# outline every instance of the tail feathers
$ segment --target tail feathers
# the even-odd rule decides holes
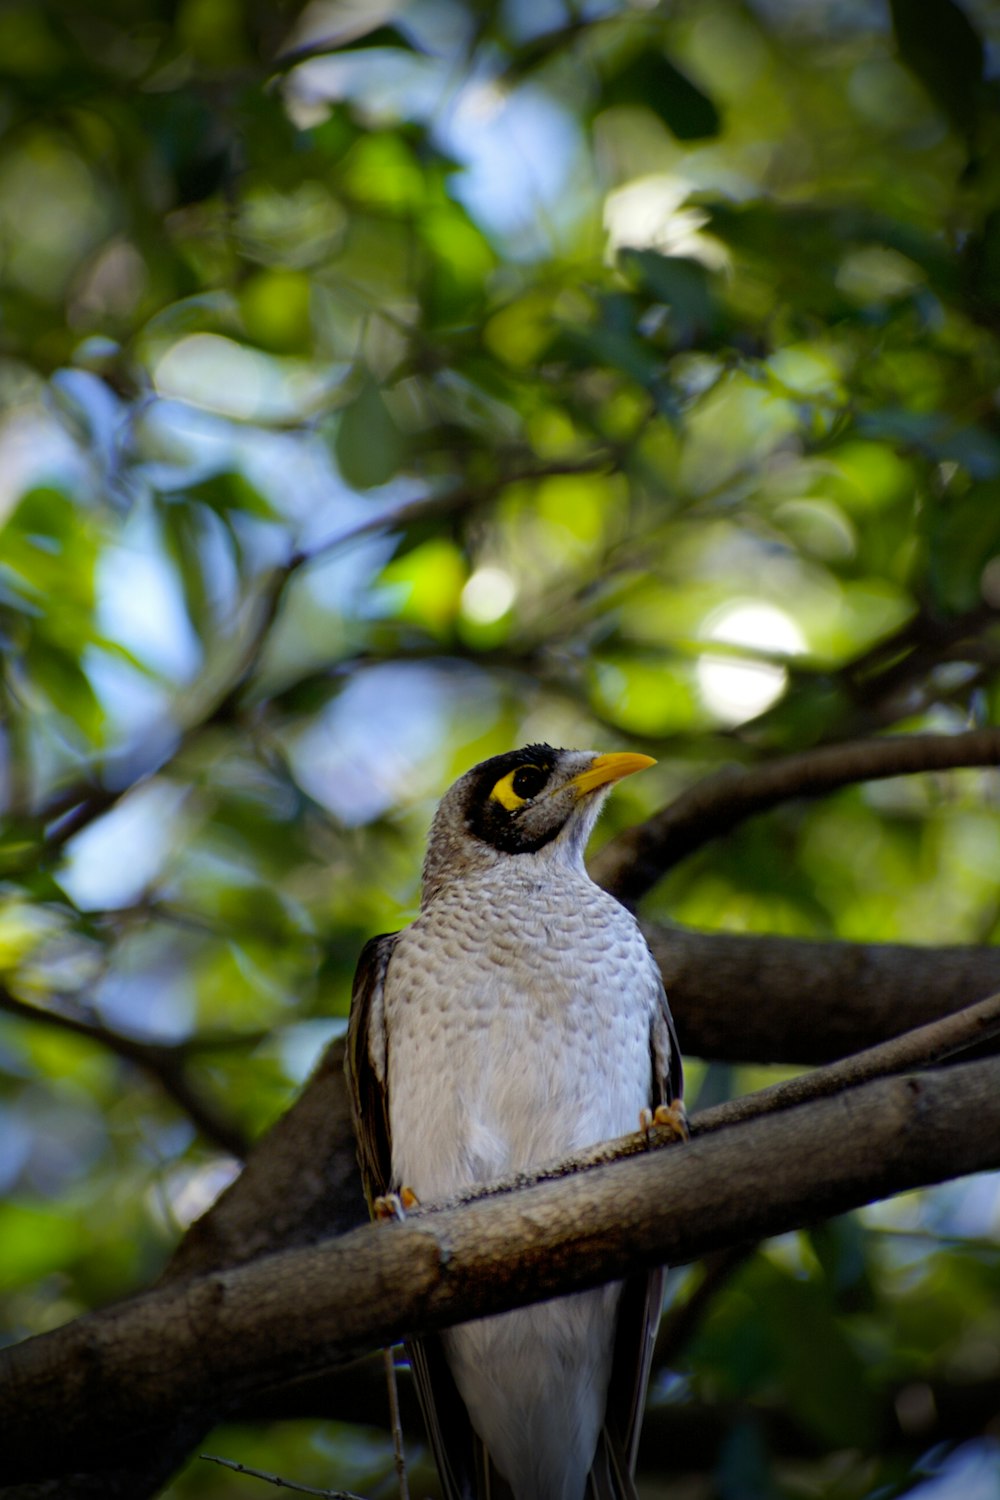
[[[606,1425],[602,1430],[594,1460],[587,1481],[586,1500],[638,1500],[635,1484],[622,1445],[613,1432]]]
[[[606,1426],[602,1431],[587,1482],[583,1500],[638,1500],[637,1492],[621,1443]],[[506,1480],[501,1476],[490,1459],[488,1452],[479,1440],[475,1437],[476,1457],[475,1500],[515,1500],[514,1494]]]
[[[517,1500],[510,1486],[491,1461],[490,1454],[472,1427],[465,1406],[458,1394],[439,1339],[430,1337],[412,1341],[406,1346],[446,1500]],[[632,1462],[615,1427],[609,1422],[602,1427],[595,1456],[587,1478],[583,1500],[639,1500],[632,1475]]]

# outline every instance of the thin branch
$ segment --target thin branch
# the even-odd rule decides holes
[[[188,1041],[174,1045],[142,1041],[120,1033],[98,1021],[67,1010],[59,1011],[35,1006],[20,999],[0,985],[0,1010],[32,1024],[57,1028],[95,1043],[145,1072],[189,1118],[203,1137],[240,1161],[247,1155],[249,1141],[235,1124],[215,1108],[192,1084],[187,1072],[186,1059],[191,1049]]]
[[[1000,1059],[987,1059],[925,1074],[875,1080],[840,1094],[523,1191],[393,1223],[370,1225],[334,1240],[269,1256],[238,1268],[163,1287],[0,1352],[0,1394],[5,1416],[5,1468],[12,1481],[76,1468],[114,1445],[124,1460],[185,1411],[231,1406],[253,1391],[322,1369],[387,1343],[606,1282],[659,1263],[682,1264],[730,1244],[781,1233],[884,1196],[1000,1165]]]
[[[706,843],[729,832],[746,819],[792,799],[815,796],[858,782],[947,769],[997,766],[1000,762],[1000,730],[983,729],[955,735],[920,735],[887,737],[823,746],[746,769],[728,769],[698,782],[645,822],[622,833],[603,848],[591,866],[594,879],[626,904],[635,904],[663,874]]]
[[[403,1436],[400,1416],[399,1397],[393,1346],[387,1346],[383,1352],[383,1358],[389,1402],[390,1426],[393,1441],[394,1463],[397,1479],[400,1500],[409,1500],[409,1494]]]
[[[322,1497],[322,1500],[362,1500],[362,1498],[348,1491],[323,1489],[303,1485],[220,1456],[203,1453],[198,1456],[203,1460],[221,1465],[233,1471],[263,1480],[277,1487],[313,1496]]]
[[[898,698],[945,659],[964,658],[971,643],[979,645],[978,636],[997,622],[997,610],[984,603],[961,615],[948,619],[937,618],[924,608],[911,618],[895,633],[883,639],[841,667],[836,675],[856,700],[865,706],[874,690],[880,701],[893,697]]]

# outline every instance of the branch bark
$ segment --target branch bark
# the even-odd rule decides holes
[[[970,1172],[1000,1167],[1000,1061],[987,1059],[931,1073],[879,1080],[833,1097],[520,1192],[354,1231],[340,1239],[263,1258],[248,1265],[162,1288],[0,1353],[6,1464],[11,1479],[55,1473],[108,1450],[141,1449],[155,1425],[218,1401],[220,1389],[231,1404],[266,1385],[319,1370],[401,1337],[588,1286],[661,1261],[679,1264],[736,1241],[779,1233],[876,1198]]]
[[[1000,989],[1000,947],[981,946],[926,948],[895,944],[866,944],[703,932],[646,921],[642,928],[659,964],[684,1052],[711,1060],[806,1065],[823,1063],[875,1044],[961,1008]]]
[[[619,835],[602,849],[592,864],[593,877],[621,901],[633,906],[664,873],[707,842],[732,830],[744,820],[793,798],[812,797],[857,782],[938,770],[1000,765],[1000,730],[984,729],[956,735],[927,734],[889,737],[827,745],[741,770],[727,769],[696,783],[653,817]]]

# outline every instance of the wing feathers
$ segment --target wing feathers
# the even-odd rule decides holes
[[[370,1211],[374,1199],[390,1191],[392,1177],[387,1075],[387,1048],[384,1017],[384,980],[398,934],[387,934],[371,939],[362,950],[354,979],[346,1051],[346,1070],[358,1150],[358,1160]]]

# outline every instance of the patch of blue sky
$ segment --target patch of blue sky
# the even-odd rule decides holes
[[[452,697],[444,675],[428,668],[384,664],[354,677],[324,712],[290,742],[289,753],[294,772],[303,788],[347,825],[360,825],[371,821],[398,803],[411,801],[420,766],[439,750]]]
[[[346,1033],[347,1017],[312,1018],[277,1030],[271,1043],[260,1049],[261,1054],[268,1048],[276,1049],[284,1072],[295,1084],[302,1084],[312,1072],[329,1043]]]
[[[136,505],[127,519],[117,542],[102,553],[97,573],[98,627],[109,638],[119,641],[154,671],[178,682],[189,682],[202,666],[202,648],[186,612],[179,580],[164,558],[160,531],[152,510],[144,504]]]
[[[462,167],[450,180],[449,188],[488,234],[496,238],[511,256],[528,259],[549,251],[568,236],[581,214],[581,192],[586,201],[583,140],[576,120],[549,94],[533,82],[511,87],[499,80],[505,59],[480,55],[470,77],[467,57],[449,34],[446,12],[442,12],[437,26],[414,25],[428,45],[441,49],[433,56],[386,47],[314,59],[297,69],[288,84],[289,107],[300,125],[320,118],[324,103],[347,98],[372,121],[416,120],[430,127],[438,145]]]
[[[934,1463],[934,1473],[931,1477],[907,1491],[908,1500],[1000,1500],[1000,1444],[994,1438],[965,1443]]]
[[[186,788],[161,779],[140,784],[105,815],[74,836],[67,845],[57,879],[81,910],[116,910],[134,905],[158,878],[178,841]]]
[[[190,1035],[195,1019],[194,995],[189,979],[180,967],[161,962],[116,971],[99,984],[94,993],[95,1007],[102,1021],[112,1029],[135,1038],[169,1044]]]
[[[582,140],[577,123],[559,103],[538,86],[525,85],[509,91],[486,77],[462,87],[439,118],[434,130],[439,142],[464,168],[449,180],[450,190],[482,227],[502,243],[510,255],[528,260],[559,247],[580,219],[587,196],[582,178],[584,157]]]

